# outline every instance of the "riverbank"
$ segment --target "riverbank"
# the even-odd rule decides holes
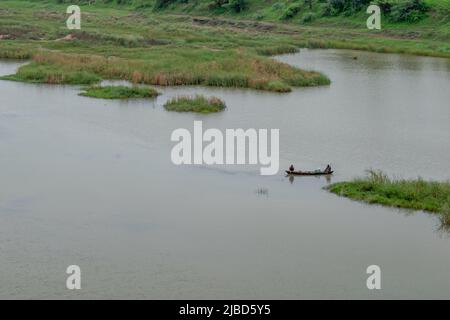
[[[140,9],[124,6],[82,6],[82,31],[68,30],[65,25],[65,5],[59,5],[52,2],[42,3],[6,0],[0,3],[0,16],[2,23],[0,27],[0,58],[32,59],[32,63],[21,67],[16,75],[4,79],[28,82],[46,83],[91,84],[101,79],[127,80],[150,85],[196,85],[247,88],[279,92],[290,92],[293,87],[329,85],[330,81],[327,76],[319,72],[303,70],[271,59],[271,55],[296,52],[299,47],[320,48],[342,48],[384,52],[391,52],[450,57],[450,46],[445,37],[421,32],[396,29],[371,32],[364,27],[354,28],[355,24],[335,26],[332,22],[315,25],[301,25],[271,22],[263,22],[212,17],[196,17],[165,12],[155,13],[149,9]],[[419,26],[413,26],[411,30],[421,30]]]
[[[330,192],[355,200],[361,201],[372,204],[378,204],[386,206],[418,210],[441,214],[441,220],[446,226],[450,226],[450,182],[433,182],[420,179],[412,180],[391,179],[386,175],[379,171],[369,171],[368,175],[364,178],[359,178],[352,181],[335,183],[326,187]]]

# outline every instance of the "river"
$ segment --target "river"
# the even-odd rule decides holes
[[[450,298],[450,236],[440,225],[438,217],[426,213],[372,206],[338,197],[322,189],[326,184],[364,175],[366,168],[380,169],[399,177],[450,180],[450,60],[433,58],[339,50],[305,50],[276,58],[299,67],[325,72],[333,82],[330,86],[315,88],[298,88],[288,95],[246,90],[195,87],[158,88],[163,94],[154,100],[110,101],[80,97],[76,86],[37,85],[0,81],[0,298],[58,298],[251,299],[354,298],[359,299]],[[204,128],[280,128],[281,170],[293,163],[300,169],[314,169],[331,163],[336,172],[331,179],[308,177],[290,180],[282,175],[260,176],[258,167],[211,167],[201,166],[175,167],[170,160],[171,132],[178,128],[192,129],[194,120],[202,120]],[[227,109],[219,114],[201,115],[166,112],[162,106],[167,99],[176,95],[196,93],[218,96],[226,101]],[[82,290],[66,290],[66,267],[75,264],[82,269]],[[382,272],[382,290],[369,291],[366,286],[366,267],[379,265]],[[1,61],[0,75],[13,73],[20,63]]]

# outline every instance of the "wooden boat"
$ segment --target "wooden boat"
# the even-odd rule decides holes
[[[330,175],[334,173],[334,171],[329,172],[321,171],[285,171],[287,175],[302,176],[315,176],[326,175]]]

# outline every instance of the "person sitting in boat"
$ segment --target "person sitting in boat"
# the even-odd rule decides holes
[[[294,166],[292,164],[289,169],[290,172],[294,172],[295,170]]]
[[[325,170],[325,173],[331,173],[332,171],[332,169],[330,165],[328,164]]]

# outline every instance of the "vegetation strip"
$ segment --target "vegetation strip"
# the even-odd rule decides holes
[[[83,88],[84,92],[80,93],[81,96],[104,99],[125,99],[148,98],[152,98],[158,96],[159,94],[155,89],[147,87],[135,87],[119,86],[95,86]]]
[[[201,95],[192,96],[182,96],[173,98],[167,102],[164,106],[168,111],[187,112],[209,113],[220,112],[226,108],[225,102],[220,99],[216,97],[210,97],[208,98]]]
[[[326,187],[329,191],[342,196],[372,204],[377,204],[394,207],[426,211],[441,214],[442,220],[445,224],[450,226],[450,182],[432,182],[421,179],[411,180],[391,179],[386,175],[380,171],[370,171],[365,178],[359,178],[352,181],[335,183]]]

